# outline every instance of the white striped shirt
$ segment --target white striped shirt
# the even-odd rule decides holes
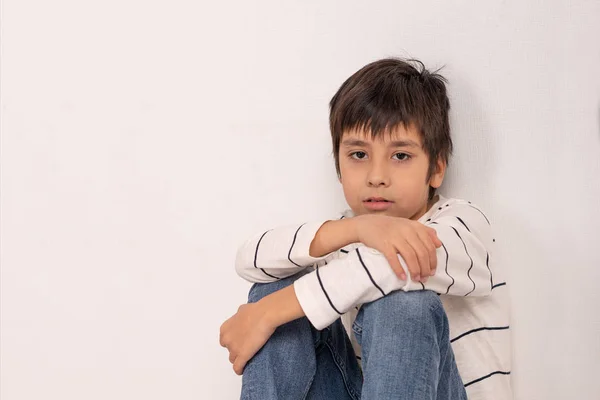
[[[295,293],[306,316],[317,329],[323,329],[341,316],[359,357],[360,349],[350,328],[360,305],[376,300],[395,290],[409,291],[427,289],[439,293],[449,321],[451,343],[461,377],[470,400],[490,399],[499,400],[512,399],[510,376],[510,361],[509,304],[506,282],[492,255],[495,242],[489,220],[479,208],[467,201],[439,196],[439,200],[418,220],[435,230],[443,246],[437,249],[438,264],[436,273],[424,284],[412,281],[403,258],[399,259],[408,277],[406,281],[400,280],[395,274],[384,256],[376,250],[357,243],[322,257],[315,258],[309,255],[310,245],[323,221],[280,227],[256,235],[241,246],[236,257],[236,269],[239,275],[250,282],[269,282],[298,273],[301,269],[310,268],[314,270],[294,282]],[[352,211],[346,211],[341,218],[353,217]]]

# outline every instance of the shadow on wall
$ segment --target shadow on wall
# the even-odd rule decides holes
[[[557,338],[565,337],[563,331],[570,328],[561,324],[557,326],[556,321],[567,321],[568,308],[559,296],[548,296],[546,292],[535,289],[535,282],[539,282],[539,277],[544,276],[545,284],[550,284],[557,288],[561,287],[560,274],[551,274],[555,264],[541,240],[537,239],[540,233],[534,230],[534,226],[522,217],[523,210],[509,209],[499,203],[495,208],[495,219],[501,222],[502,229],[496,229],[495,235],[498,239],[496,253],[496,265],[503,269],[510,298],[511,356],[511,381],[515,398],[529,398],[521,390],[526,387],[528,379],[539,374],[539,365],[531,360],[540,360],[558,370],[565,369],[561,362],[566,347],[557,350],[553,357],[548,357],[547,350],[556,346]],[[550,394],[564,391],[561,382],[555,380],[547,382],[543,393]],[[529,341],[533,334],[536,344],[532,346]],[[569,398],[567,392],[555,398]],[[543,310],[553,310],[547,313]],[[553,326],[549,332],[547,328]],[[497,221],[496,228],[500,225]]]
[[[477,92],[468,79],[453,71],[448,71],[447,76],[449,80],[448,88],[451,106],[450,121],[454,146],[454,150],[441,192],[448,195],[471,200],[486,208],[486,203],[492,203],[493,198],[486,202],[486,197],[491,197],[495,187],[493,179],[496,175],[496,168],[498,160],[497,154],[492,144],[492,136],[499,136],[499,132],[492,125],[489,118],[484,111],[483,103]],[[441,72],[445,76],[443,68]]]
[[[599,133],[598,137],[600,140],[600,102],[599,100],[598,113],[598,135]]]
[[[532,282],[536,282],[540,275],[548,276],[547,268],[553,265],[553,260],[549,259],[540,237],[541,232],[536,232],[535,228],[517,202],[501,202],[507,194],[500,195],[499,178],[503,172],[502,162],[508,162],[510,158],[500,152],[505,151],[501,128],[486,111],[486,104],[479,99],[485,98],[469,80],[468,76],[461,76],[453,72],[448,75],[451,106],[451,125],[455,151],[441,191],[444,195],[472,200],[484,208],[489,215],[498,241],[496,264],[508,282],[508,288],[511,300],[512,382],[516,394],[529,376],[536,373],[537,369],[529,360],[537,360],[547,358],[540,350],[553,347],[554,334],[543,335],[539,339],[543,344],[539,346],[526,346],[522,339],[529,333],[542,331],[543,327],[552,326],[554,317],[563,318],[569,310],[555,298],[549,298],[531,290]],[[559,382],[551,382],[547,393],[558,393],[562,390]],[[557,276],[544,278],[559,288],[561,284]],[[542,313],[538,310],[554,309],[555,313]],[[600,132],[600,108],[598,118]]]

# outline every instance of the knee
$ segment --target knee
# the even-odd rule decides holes
[[[249,303],[253,303],[258,301],[263,298],[275,292],[293,284],[296,280],[304,274],[304,272],[299,273],[273,282],[265,283],[257,283],[253,284],[249,291],[248,300]]]
[[[374,324],[379,328],[387,327],[394,330],[400,326],[405,330],[407,326],[418,327],[425,325],[430,325],[437,328],[444,327],[447,329],[447,318],[440,299],[436,293],[428,290],[410,292],[398,291],[393,292],[378,300],[364,306],[364,323],[370,323]]]

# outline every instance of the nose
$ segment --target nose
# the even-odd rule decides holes
[[[372,162],[367,179],[368,186],[373,187],[386,187],[390,185],[390,180],[389,173],[386,166],[384,162]]]

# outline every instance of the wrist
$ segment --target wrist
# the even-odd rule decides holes
[[[323,224],[316,233],[314,238],[310,245],[309,254],[313,257],[322,257],[343,247],[349,244],[357,242],[357,230],[355,224],[354,218],[344,218],[346,219],[328,221]]]
[[[364,219],[364,216],[359,215],[348,219],[348,235],[352,237],[352,242],[350,243],[357,243],[361,242],[360,233],[360,225]]]
[[[261,321],[269,327],[274,329],[286,323],[304,316],[305,315],[296,296],[293,285],[290,285],[259,300],[256,304],[260,311]]]

